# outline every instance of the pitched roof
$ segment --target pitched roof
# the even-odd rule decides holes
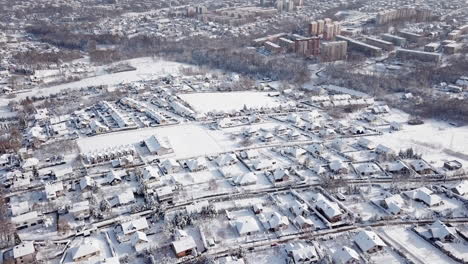
[[[261,229],[260,228],[257,223],[257,222],[254,217],[248,216],[244,216],[246,217],[241,217],[237,219],[235,223],[236,227],[237,230],[240,235],[257,232]]]
[[[371,231],[363,230],[357,234],[354,238],[355,243],[359,246],[359,248],[365,252],[369,252],[368,251],[376,246],[380,246],[382,247],[386,246],[385,244],[379,236],[375,233]]]
[[[182,238],[179,240],[173,241],[172,244],[174,249],[177,254],[188,250],[193,249],[197,247],[195,241],[192,236],[187,236]]]
[[[359,259],[359,254],[354,250],[346,246],[344,246],[339,250],[335,251],[333,257],[337,263],[342,264],[346,263],[352,259],[360,260]]]
[[[128,222],[122,223],[121,224],[122,230],[125,235],[130,234],[134,232],[143,230],[149,228],[146,218],[141,217],[139,218]]]
[[[35,251],[33,241],[28,241],[14,247],[13,250],[13,256],[15,259],[18,258],[28,255],[33,254]]]
[[[71,249],[72,255],[72,259],[75,260],[88,255],[98,252],[102,251],[101,250],[95,243],[89,242],[90,243],[86,243],[82,244],[79,246]]]

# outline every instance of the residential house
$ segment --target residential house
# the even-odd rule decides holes
[[[253,185],[257,183],[257,176],[254,172],[250,172],[238,176],[233,179],[234,183],[241,186]]]
[[[151,154],[162,155],[166,155],[174,152],[169,140],[168,137],[158,137],[154,135],[144,141],[145,144]]]
[[[22,243],[14,247],[10,250],[3,253],[3,256],[4,264],[19,264],[34,263],[36,260],[36,252],[33,241],[29,241]]]
[[[259,152],[256,150],[245,150],[240,153],[240,157],[243,159],[253,160],[258,158],[259,156]]]
[[[290,173],[289,170],[280,168],[277,168],[273,173],[272,175],[275,182],[283,182],[288,181],[290,177]]]
[[[207,169],[207,166],[206,159],[202,157],[197,157],[199,158],[187,160],[185,163],[187,167],[191,172],[195,172],[200,171]]]
[[[360,258],[358,253],[354,250],[346,246],[345,246],[340,249],[335,251],[333,255],[333,259],[336,264],[359,264],[360,262]]]
[[[290,205],[289,210],[295,216],[299,216],[299,215],[303,216],[307,216],[310,215],[310,212],[307,205],[304,203],[299,202],[298,200],[293,200]]]
[[[364,137],[361,137],[357,142],[358,145],[363,148],[368,150],[372,150],[376,148],[376,147],[375,143],[368,139]]]
[[[181,171],[181,167],[179,163],[176,160],[172,159],[166,159],[160,165],[163,171],[168,174],[177,173]]]
[[[468,181],[465,180],[453,187],[452,190],[453,192],[459,195],[464,196],[467,194],[468,194]]]
[[[289,221],[287,216],[282,215],[277,212],[273,212],[268,222],[271,230],[276,231],[284,230],[288,228],[289,224]]]
[[[144,248],[148,245],[149,241],[146,234],[144,232],[138,231],[136,232],[134,232],[130,239],[131,241],[132,246],[138,251],[139,251]]]
[[[235,226],[240,236],[247,235],[251,235],[260,231],[260,228],[255,218],[251,216],[243,216],[245,217],[240,217],[235,220]]]
[[[433,172],[432,168],[423,160],[413,160],[409,162],[409,165],[419,174],[424,175],[428,174],[432,174]]]
[[[398,160],[393,162],[385,164],[385,170],[390,173],[394,174],[403,175],[407,175],[411,172],[410,171],[408,168],[402,161]]]
[[[73,219],[82,220],[88,218],[89,218],[91,213],[89,201],[85,200],[86,201],[76,202],[78,203],[73,203],[72,207],[69,209],[69,213],[75,218]]]
[[[455,232],[452,228],[448,227],[443,223],[439,220],[438,220],[429,226],[428,232],[429,230],[430,239],[434,241],[448,242],[452,242],[457,239],[456,238]]]
[[[178,258],[190,255],[194,252],[196,252],[197,246],[193,237],[191,236],[186,236],[184,237],[183,237],[178,240],[172,242],[172,247],[175,253]]]
[[[237,163],[237,159],[235,155],[231,153],[225,153],[227,154],[222,154],[215,160],[218,166],[220,167],[232,165]]]
[[[11,222],[15,225],[16,229],[21,229],[31,227],[43,223],[43,218],[37,211],[34,211],[12,217]]]
[[[64,190],[63,184],[60,180],[59,182],[51,183],[45,185],[45,191],[46,199],[49,200],[54,200],[58,197],[62,195]]]
[[[73,262],[82,262],[90,260],[91,258],[100,256],[101,252],[101,250],[99,246],[95,243],[91,242],[86,242],[77,247],[70,249],[71,254]]]
[[[167,201],[171,203],[174,195],[173,190],[171,186],[162,186],[164,187],[157,188],[156,191],[155,191],[159,201],[162,202]]]
[[[106,180],[108,184],[112,185],[116,185],[121,183],[122,182],[122,178],[126,176],[127,174],[125,170],[121,170],[117,171],[116,170],[112,170],[107,173],[107,177]]]
[[[299,243],[295,245],[290,244],[286,245],[286,251],[289,258],[294,262],[291,263],[298,264],[308,264],[317,262],[319,259],[317,252],[314,246],[305,245],[301,243]],[[290,263],[292,262],[287,262]]]
[[[424,203],[428,206],[430,206],[430,207],[439,205],[443,203],[443,201],[438,195],[433,193],[434,192],[426,187],[422,187],[411,191],[404,192],[405,195],[410,198]]]
[[[91,177],[87,176],[86,176],[80,179],[80,187],[82,191],[86,191],[90,190],[95,186],[96,186],[95,182]]]
[[[131,238],[135,232],[145,232],[150,229],[147,221],[145,217],[140,217],[130,221],[122,223],[118,226],[117,235],[119,239],[119,241],[126,241],[130,239],[132,239]]]
[[[330,170],[335,174],[344,174],[348,173],[348,165],[342,161],[340,160],[334,160],[330,162],[328,166],[329,166]]]
[[[111,203],[113,207],[114,206],[120,205],[118,206],[127,205],[136,202],[136,200],[135,198],[132,190],[127,190],[115,196]]]
[[[252,168],[257,171],[263,171],[272,169],[273,167],[276,163],[276,161],[268,159],[260,159],[252,162]]]
[[[269,132],[265,132],[260,138],[261,141],[266,142],[272,142],[274,140],[274,136],[273,134]]]
[[[301,215],[298,215],[294,220],[294,221],[300,228],[305,229],[314,229],[315,227],[315,226],[312,220]]]
[[[405,203],[403,199],[400,194],[396,194],[386,198],[382,201],[382,206],[390,212],[391,214],[396,215],[401,213],[404,207]]]
[[[339,205],[335,202],[333,202],[328,199],[321,194],[319,194],[317,198],[317,200],[315,204],[316,209],[331,222],[336,222],[341,221],[344,215],[344,214]]]
[[[458,170],[462,168],[462,163],[460,163],[460,162],[456,160],[451,160],[453,161],[448,161],[444,163],[444,168],[450,171]]]
[[[386,246],[382,239],[374,232],[372,231],[362,230],[354,237],[354,241],[363,252],[368,253],[373,253],[381,250]]]
[[[361,163],[354,166],[355,169],[357,174],[362,177],[367,176],[372,176],[380,173],[381,171],[377,165],[373,163]]]
[[[147,182],[158,181],[160,178],[158,171],[156,168],[150,165],[144,166],[146,167],[141,168],[141,178],[143,182]]]

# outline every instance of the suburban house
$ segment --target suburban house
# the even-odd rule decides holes
[[[134,233],[140,231],[140,232],[144,232],[148,230],[149,228],[146,218],[142,217],[126,222],[122,223],[118,226],[116,227],[118,228],[116,233],[119,240],[120,241],[126,241],[130,239]]]
[[[357,142],[358,145],[363,148],[368,150],[372,150],[376,148],[376,147],[375,143],[368,139],[364,137],[361,137]]]
[[[260,231],[260,228],[255,218],[251,216],[243,216],[245,217],[240,217],[235,220],[235,226],[240,236],[247,235],[251,235]]]
[[[331,222],[337,222],[341,220],[344,214],[343,212],[337,203],[331,201],[321,194],[319,194],[317,198],[317,200],[315,204],[316,209]]]
[[[235,155],[231,153],[226,153],[228,154],[222,154],[215,160],[217,165],[220,167],[232,165],[237,163],[237,158]]]
[[[136,232],[134,232],[130,239],[131,241],[132,246],[138,251],[139,251],[144,248],[148,245],[149,241],[146,234],[144,232],[138,231]]]
[[[431,207],[439,205],[443,203],[443,201],[438,195],[433,193],[434,192],[426,187],[422,187],[417,189],[405,192],[404,193],[406,196],[414,200],[422,202]]]
[[[407,175],[411,172],[410,171],[408,168],[402,161],[398,160],[397,161],[391,162],[389,163],[384,166],[386,171],[393,174],[406,175]]]
[[[143,141],[151,154],[162,155],[166,155],[174,152],[169,140],[168,137],[158,137],[153,135],[149,138]]]
[[[253,185],[257,183],[257,176],[254,172],[250,172],[238,176],[233,179],[233,181],[236,185],[245,186],[249,185]]]
[[[166,173],[169,174],[173,173],[177,173],[181,171],[181,167],[179,163],[174,159],[167,159],[163,161],[162,161],[160,165],[161,169]]]
[[[457,194],[463,196],[467,194],[468,194],[468,181],[464,180],[466,181],[463,181],[452,188],[452,191]]]
[[[69,213],[76,219],[85,219],[89,217],[90,215],[90,205],[88,200],[86,200],[76,203],[75,202],[69,210]]]
[[[59,182],[47,184],[45,186],[45,193],[47,200],[54,200],[58,197],[62,195],[64,190],[63,185],[61,181],[59,181]]]
[[[400,214],[402,211],[404,207],[405,202],[404,201],[400,194],[396,194],[386,198],[382,201],[382,207],[383,207],[392,214],[395,215]]]
[[[257,150],[245,150],[240,153],[240,157],[243,159],[247,159],[251,160],[256,159],[259,157],[259,154]]]
[[[11,222],[15,225],[16,229],[21,229],[30,227],[35,226],[42,223],[44,218],[40,215],[39,215],[37,211],[33,211],[27,213],[12,217]]]
[[[354,165],[355,170],[358,175],[362,177],[367,176],[372,176],[380,173],[381,171],[379,167],[374,163],[370,163],[369,162],[365,163],[361,163],[356,165]]]
[[[171,202],[173,198],[174,195],[173,190],[171,186],[164,186],[159,188],[158,188],[155,190],[157,197],[160,202],[167,201]]]
[[[450,171],[458,170],[462,168],[462,163],[460,163],[460,162],[456,160],[451,160],[453,161],[448,161],[444,163],[444,168]]]
[[[288,228],[289,224],[289,221],[287,216],[282,215],[277,212],[273,212],[268,222],[271,230],[276,231],[284,230]]]
[[[184,236],[179,238],[179,239],[172,242],[172,247],[177,257],[182,257],[187,256],[193,253],[194,252],[196,252],[197,246],[193,237],[191,236]]]
[[[96,184],[94,180],[90,177],[88,176],[86,176],[80,179],[80,187],[82,191],[87,191],[92,189]]]
[[[301,215],[298,215],[294,220],[294,221],[296,224],[298,226],[303,229],[314,229],[315,227],[315,226],[312,220]]]
[[[428,174],[432,174],[433,172],[432,168],[423,160],[413,160],[409,162],[410,166],[419,174],[423,175]]]
[[[443,223],[439,220],[438,220],[429,226],[428,230],[429,234],[429,238],[434,241],[448,242],[452,242],[457,239],[456,238],[455,232],[452,228],[448,227]]]
[[[115,171],[117,170],[112,170],[107,173],[107,179],[106,177],[107,184],[114,185],[120,184],[122,182],[122,178],[126,176],[127,174],[125,170],[121,170]]]
[[[141,178],[143,182],[145,182],[158,181],[160,177],[159,174],[158,170],[154,167],[150,165],[149,165],[142,168],[141,169]]]
[[[360,257],[358,253],[354,250],[346,246],[345,246],[340,249],[336,250],[333,255],[333,259],[335,263],[340,264],[359,264],[360,262]]]
[[[273,172],[273,178],[275,182],[281,182],[288,181],[290,176],[290,172],[286,169],[278,168]]]
[[[207,169],[207,166],[206,159],[202,157],[197,157],[199,158],[187,160],[185,163],[187,167],[191,172],[195,172],[200,171]]]
[[[286,245],[286,250],[288,257],[290,257],[295,264],[305,264],[314,263],[318,261],[319,259],[317,252],[314,246],[306,245],[305,245],[301,243],[297,243],[299,244],[292,245],[290,244]]]
[[[3,254],[3,258],[4,264],[19,264],[34,263],[36,260],[36,252],[33,241],[28,241],[14,247],[10,250],[4,252]]]
[[[308,206],[304,203],[299,202],[298,200],[294,200],[290,206],[289,209],[290,212],[294,214],[294,216],[299,216],[299,215],[303,216],[307,216],[310,215],[310,211],[308,210]]]
[[[368,253],[373,253],[381,250],[386,246],[382,239],[374,232],[365,230],[361,230],[354,238],[354,241],[363,252]]]
[[[330,170],[335,174],[344,174],[348,173],[349,169],[348,170],[348,165],[344,162],[340,160],[334,160],[330,162],[328,166],[329,166]]]
[[[88,243],[84,243],[77,247],[70,249],[71,254],[73,262],[80,262],[87,261],[92,258],[98,256],[100,256],[101,252],[101,250],[97,244],[90,242],[86,242]]]

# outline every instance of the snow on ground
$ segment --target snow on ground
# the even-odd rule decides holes
[[[396,150],[405,149],[412,147],[416,152],[422,154],[424,159],[430,162],[435,162],[434,166],[441,167],[444,161],[456,159],[463,163],[465,167],[468,166],[468,158],[466,155],[468,152],[468,141],[465,139],[468,134],[468,126],[460,127],[454,127],[444,122],[433,120],[425,120],[425,124],[413,126],[404,124],[402,130],[390,133],[385,133],[380,136],[375,136],[368,138],[376,143],[385,145]],[[408,121],[408,115],[398,110],[392,110],[391,114],[384,119],[390,122],[394,121],[400,123]],[[457,153],[449,151],[452,150]]]
[[[246,106],[249,108],[255,108],[268,107],[266,108],[278,107],[281,103],[277,98],[268,96],[268,93],[262,92],[231,92],[227,93],[204,93],[182,94],[177,95],[188,103],[193,109],[200,113],[207,113],[213,111],[217,111],[228,112],[240,110]]]
[[[130,71],[111,74],[104,74],[93,77],[83,79],[79,81],[57,85],[46,88],[37,88],[27,92],[17,94],[17,96],[13,99],[0,98],[0,106],[6,106],[10,100],[20,100],[27,97],[54,94],[67,89],[78,89],[90,86],[108,85],[111,86],[123,83],[127,83],[142,80],[153,79],[168,74],[177,73],[180,67],[188,67],[188,65],[159,59],[154,59],[150,57],[144,57],[118,62],[121,63],[128,63],[138,69],[134,71]],[[98,74],[102,72],[102,69],[98,67],[97,72]]]
[[[424,263],[457,263],[449,257],[434,247],[422,238],[412,231],[404,227],[386,227],[384,230],[388,237],[390,237],[395,241],[402,247],[404,247],[416,257]]]
[[[227,149],[235,147],[227,141],[221,141],[211,135],[211,132],[200,125],[188,124],[181,125],[171,126],[156,128],[149,128],[119,132],[91,137],[78,139],[77,142],[81,152],[87,152],[98,151],[106,148],[138,143],[148,138],[153,135],[162,136],[167,136],[174,150],[174,154],[164,156],[179,159],[227,151]]]

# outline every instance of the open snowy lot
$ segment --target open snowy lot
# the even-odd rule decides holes
[[[395,243],[399,248],[403,247],[409,252],[412,258],[416,259],[422,263],[457,263],[449,257],[420,237],[414,232],[404,227],[387,227],[382,229],[386,235],[388,239],[389,236],[394,244]]]
[[[167,155],[167,157],[180,158],[187,158],[196,156],[216,153],[226,151],[230,148],[235,147],[226,139],[224,142],[219,135],[213,136],[210,131],[199,125],[191,124],[181,124],[183,125],[170,126],[158,128],[149,128],[125,131],[85,138],[78,139],[78,145],[83,153],[91,152],[118,146],[138,143],[148,138],[153,135],[162,136],[167,136],[174,150],[174,154]]]
[[[241,110],[245,106],[248,108],[259,108],[263,107],[267,108],[278,107],[281,103],[277,98],[268,96],[268,93],[262,92],[230,92],[228,93],[202,93],[180,94],[178,96],[188,103],[193,109],[200,113],[206,113],[214,111],[217,112],[228,112]]]
[[[426,160],[435,162],[435,167],[441,167],[444,161],[456,159],[466,166],[468,165],[468,158],[465,153],[468,153],[468,142],[466,138],[468,134],[468,126],[460,127],[454,127],[447,123],[433,120],[424,120],[425,124],[412,126],[405,123],[408,119],[409,115],[397,110],[392,110],[392,112],[385,120],[392,122],[404,123],[402,130],[390,133],[386,133],[380,136],[370,137],[371,140],[378,144],[383,144],[396,150],[412,148]]]
[[[121,63],[127,63],[136,68],[136,71],[130,71],[108,74],[103,71],[103,67],[97,67],[96,72],[97,76],[83,79],[78,81],[57,85],[45,88],[36,88],[26,92],[18,94],[13,100],[20,100],[27,97],[38,96],[44,96],[54,94],[69,89],[78,89],[90,86],[106,85],[111,86],[123,83],[128,83],[141,80],[150,80],[164,75],[177,73],[181,67],[188,67],[188,65],[159,59],[154,59],[150,57],[144,57],[118,62]],[[0,106],[6,106],[11,99],[0,98]],[[109,65],[104,66],[108,67]]]

